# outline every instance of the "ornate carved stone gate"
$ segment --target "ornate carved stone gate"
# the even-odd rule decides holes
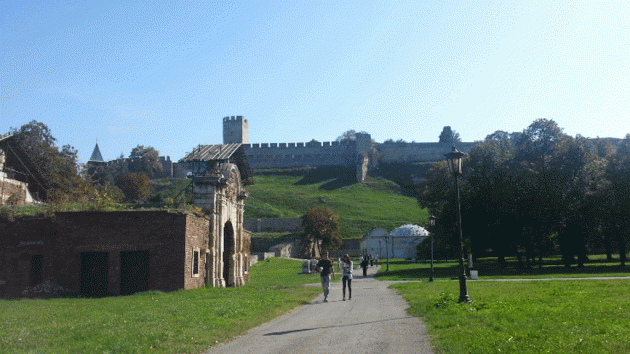
[[[237,286],[243,285],[248,277],[246,276],[251,250],[243,246],[250,244],[243,239],[248,235],[243,229],[244,200],[249,196],[243,186],[251,183],[249,179],[249,169],[244,152],[240,144],[229,144],[225,145],[202,146],[182,160],[191,161],[195,166],[192,178],[194,204],[206,211],[212,220],[207,252],[206,273],[206,283],[216,287]]]

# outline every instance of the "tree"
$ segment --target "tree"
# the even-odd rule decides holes
[[[445,126],[439,137],[439,142],[441,143],[445,143],[454,144],[462,141],[461,140],[459,133],[458,133],[453,130],[452,130],[450,126]]]
[[[329,208],[316,206],[312,208],[305,214],[301,216],[304,231],[302,235],[302,242],[306,245],[316,245],[320,255],[324,252],[329,252],[334,251],[340,248],[342,244],[342,240],[340,234],[340,230],[339,215],[335,213]]]
[[[146,174],[142,173],[128,173],[120,176],[117,181],[116,186],[124,193],[126,201],[136,203],[146,201],[148,197],[152,194],[153,189],[150,180]]]
[[[506,256],[516,254],[521,264],[520,250],[525,250],[527,265],[536,255],[539,259],[546,253],[555,251],[559,246],[565,266],[575,263],[575,256],[580,267],[587,259],[588,245],[600,245],[605,240],[608,255],[613,241],[617,243],[624,263],[625,248],[630,232],[630,204],[630,176],[630,136],[614,155],[604,141],[595,141],[579,136],[573,138],[563,133],[553,120],[537,119],[521,133],[494,132],[472,148],[464,164],[465,169],[461,182],[463,235],[469,238],[475,254],[492,248],[501,261]],[[444,163],[435,163],[418,203],[441,219],[440,225],[455,224],[452,182]],[[444,231],[447,240],[452,231],[436,229],[436,235]],[[620,153],[627,144],[629,151]],[[611,180],[619,181],[616,186]]]
[[[617,244],[619,250],[621,266],[625,266],[626,259],[626,244],[630,238],[630,221],[628,217],[630,214],[630,133],[626,136],[610,159],[606,172],[607,179],[610,184],[606,193],[606,208],[608,219],[606,223],[607,232]]]
[[[47,125],[34,120],[18,128],[12,128],[11,132],[20,150],[27,155],[33,166],[45,180],[46,198],[52,202],[60,202],[74,200],[79,200],[85,197],[86,189],[84,184],[78,173],[77,162],[77,150],[69,145],[64,145],[61,150],[54,145],[56,141]]]
[[[351,140],[355,140],[356,138],[356,133],[358,133],[354,130],[349,130],[345,132],[341,135],[342,136],[337,137],[336,141]]]
[[[149,146],[145,147],[143,145],[139,145],[132,149],[129,158],[130,158],[128,170],[133,173],[145,173],[150,178],[154,176],[158,172],[162,171],[162,166],[159,160],[159,152],[154,148]]]
[[[342,136],[337,137],[336,141],[352,140],[356,140],[356,135],[359,134],[368,134],[368,133],[364,131],[358,132],[354,130],[349,130],[345,132],[341,135]]]

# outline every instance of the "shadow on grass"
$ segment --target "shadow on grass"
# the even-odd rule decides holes
[[[310,170],[298,181],[293,184],[296,185],[310,185],[328,181],[319,187],[319,189],[328,190],[328,191],[337,189],[357,183],[356,180],[355,171],[353,167],[338,166],[331,166],[327,167],[318,167]]]

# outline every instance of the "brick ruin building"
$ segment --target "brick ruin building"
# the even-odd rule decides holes
[[[147,290],[173,291],[179,289],[191,289],[209,285],[217,287],[240,286],[249,280],[250,248],[251,242],[250,233],[243,228],[244,201],[247,196],[244,186],[251,183],[248,163],[240,144],[234,144],[213,154],[213,149],[200,149],[186,158],[195,165],[195,174],[192,182],[195,193],[195,204],[204,209],[203,216],[183,212],[155,211],[130,211],[108,212],[92,211],[55,213],[54,217],[26,217],[12,221],[0,219],[0,296],[12,298],[17,297],[71,295],[97,296],[124,295]]]

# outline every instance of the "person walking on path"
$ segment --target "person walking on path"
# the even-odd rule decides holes
[[[362,261],[361,262],[361,266],[363,270],[363,277],[366,277],[367,275],[367,270],[369,262],[368,263],[367,257],[364,257]]]
[[[348,288],[348,293],[349,295],[348,300],[351,300],[352,296],[352,289],[351,285],[352,279],[353,263],[350,258],[348,254],[345,254],[343,260],[342,266],[343,272],[342,278],[343,288],[343,301],[347,300],[346,299],[346,284]]]
[[[321,260],[317,264],[317,269],[320,273],[321,278],[321,282],[324,294],[324,302],[328,302],[328,297],[329,291],[331,274],[333,278],[335,278],[333,262],[328,258],[328,252],[325,252]]]

